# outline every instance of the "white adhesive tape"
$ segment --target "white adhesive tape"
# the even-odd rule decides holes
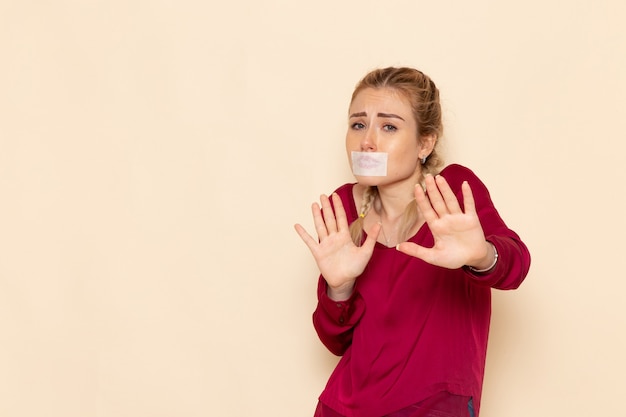
[[[353,151],[351,152],[353,174],[360,176],[387,176],[387,164],[388,154],[384,152],[359,152]]]

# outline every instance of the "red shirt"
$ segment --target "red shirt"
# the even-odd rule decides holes
[[[465,268],[452,270],[434,266],[377,243],[372,258],[362,275],[357,278],[355,289],[349,300],[336,303],[326,295],[326,282],[320,277],[318,288],[318,305],[313,315],[314,326],[322,342],[332,353],[342,356],[319,400],[343,415],[351,417],[379,417],[419,402],[441,392],[472,397],[477,413],[480,404],[491,309],[491,288],[513,289],[519,286],[527,274],[530,264],[530,253],[518,235],[507,227],[492,204],[488,191],[482,182],[467,168],[452,164],[441,171],[462,204],[461,183],[468,180],[474,195],[477,212],[487,240],[494,244],[499,256],[495,268],[487,274],[474,274]],[[352,193],[353,184],[346,184],[337,190],[351,222],[358,217]],[[433,236],[425,224],[409,241],[428,247],[433,246]],[[467,407],[457,415],[467,415]]]

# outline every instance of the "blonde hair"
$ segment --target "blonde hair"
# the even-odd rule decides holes
[[[417,136],[416,140],[420,141],[424,136],[435,136],[435,146],[430,154],[421,166],[422,176],[418,182],[423,183],[423,174],[428,173],[436,175],[443,162],[437,150],[438,140],[443,134],[442,114],[438,89],[433,81],[426,75],[417,69],[404,67],[388,67],[370,72],[357,84],[351,98],[351,103],[360,92],[367,88],[381,89],[386,88],[395,90],[404,96],[410,103],[417,126]],[[356,245],[360,246],[363,238],[363,231],[364,219],[374,205],[378,194],[377,186],[366,187],[363,196],[357,218],[350,226],[351,236]],[[406,208],[403,214],[400,225],[399,238],[402,241],[406,240],[410,231],[418,219],[417,205],[414,199]]]

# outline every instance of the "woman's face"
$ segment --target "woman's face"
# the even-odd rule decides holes
[[[352,169],[352,152],[382,152],[387,153],[387,172],[385,176],[369,176],[355,175],[359,183],[366,185],[387,185],[403,182],[410,183],[413,187],[417,182],[420,175],[420,159],[429,154],[432,148],[428,140],[423,147],[418,140],[417,127],[409,102],[402,94],[392,89],[386,88],[377,89],[367,88],[358,93],[351,104],[349,111],[349,123],[346,138],[346,148]]]

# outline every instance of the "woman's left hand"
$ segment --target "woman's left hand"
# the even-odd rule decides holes
[[[430,249],[411,242],[405,242],[398,245],[397,250],[425,261],[431,264],[451,269],[455,269],[467,265],[480,269],[488,268],[493,262],[495,255],[491,245],[485,239],[483,230],[476,212],[475,204],[471,188],[467,182],[463,182],[462,189],[464,208],[463,212],[455,195],[445,179],[439,175],[435,177],[428,175],[425,180],[426,188],[426,194],[420,185],[415,186],[415,196],[418,207],[430,229],[434,238],[434,246]]]

